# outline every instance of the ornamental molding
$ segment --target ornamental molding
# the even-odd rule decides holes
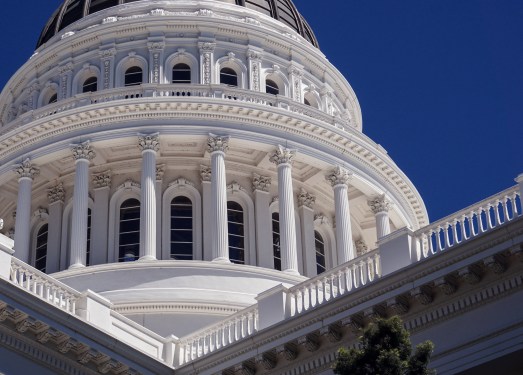
[[[204,182],[210,182],[212,177],[212,172],[211,167],[203,165],[200,165],[200,171],[201,181]]]
[[[165,47],[165,42],[161,41],[158,41],[154,42],[148,42],[147,45],[149,51],[158,51],[156,52],[162,51]]]
[[[314,222],[319,225],[326,225],[331,226],[332,224],[331,220],[326,216],[322,213],[318,214],[317,213],[314,217]]]
[[[85,142],[78,144],[74,144],[70,145],[70,148],[73,154],[73,156],[76,161],[81,160],[87,160],[89,161],[95,158],[96,155],[92,148],[90,144],[90,141],[85,141]]]
[[[358,256],[360,256],[368,252],[369,250],[367,245],[363,239],[360,239],[355,242],[356,251]]]
[[[154,133],[152,134],[138,134],[138,146],[141,152],[150,151],[158,152],[160,148],[159,137],[159,133]]]
[[[254,360],[256,364],[261,366],[262,367],[266,370],[270,370],[275,368],[277,364],[277,360],[275,354],[273,353],[263,353],[265,354],[260,354],[256,356]]]
[[[105,49],[99,50],[99,57],[102,59],[108,59],[112,58],[116,55],[117,51],[115,48],[108,48],[110,49]]]
[[[316,196],[313,195],[307,192],[305,189],[301,188],[299,193],[298,196],[298,203],[300,207],[303,206],[313,209],[314,206],[316,201]]]
[[[297,150],[293,149],[285,148],[284,146],[280,145],[279,145],[277,149],[270,155],[269,161],[279,166],[279,165],[288,164],[292,165],[294,157],[296,156]]]
[[[180,177],[173,181],[174,182],[169,183],[168,187],[173,187],[184,188],[188,186],[193,187],[194,187],[194,183],[188,180],[183,177]]]
[[[341,167],[342,166],[337,166],[331,173],[326,176],[326,180],[330,183],[332,187],[335,187],[341,185],[348,186],[348,184],[352,177],[352,173],[350,172],[346,169]]]
[[[108,170],[103,172],[93,174],[92,179],[93,187],[96,189],[105,188],[109,188],[111,187],[111,183],[112,171]]]
[[[207,142],[207,152],[211,153],[211,154],[215,152],[221,152],[225,153],[228,151],[230,138],[229,136],[223,136],[215,135],[210,133]]]
[[[72,63],[68,63],[64,65],[58,67],[58,70],[60,75],[67,74],[73,71],[74,69],[74,64]]]
[[[161,164],[156,166],[156,181],[162,181],[164,177],[166,165],[165,164]]]
[[[27,158],[20,164],[16,166],[15,167],[14,171],[18,174],[19,178],[28,178],[33,179],[39,175],[40,173],[40,169],[35,166],[34,166],[29,158]]]
[[[380,213],[388,213],[392,205],[392,203],[386,198],[385,194],[381,194],[381,195],[376,196],[367,201],[368,205],[371,209],[372,213],[376,215]]]
[[[254,173],[252,179],[253,191],[256,191],[269,192],[270,187],[272,182],[271,178],[267,176],[262,176],[258,174]]]
[[[63,203],[65,200],[65,191],[63,185],[64,184],[60,182],[60,183],[52,187],[48,188],[47,193],[48,199],[49,205],[59,202]]]
[[[246,192],[246,189],[237,182],[236,181],[232,181],[232,183],[228,185],[227,186],[227,191],[231,193],[232,194],[240,192]]]
[[[132,190],[133,188],[138,189],[142,188],[141,187],[140,183],[137,182],[131,179],[127,179],[125,182],[117,187],[117,190],[122,190],[120,189],[128,190]]]
[[[124,315],[126,314],[147,313],[156,312],[154,313],[170,312],[168,313],[177,312],[206,313],[221,315],[225,317],[238,312],[243,308],[241,307],[225,307],[221,305],[199,304],[187,304],[165,303],[143,303],[139,304],[125,305],[115,305],[113,308],[114,311]]]
[[[198,45],[199,50],[203,52],[205,52],[212,53],[216,47],[216,43],[210,42],[199,42]]]

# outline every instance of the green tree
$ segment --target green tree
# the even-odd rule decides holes
[[[341,348],[338,352],[338,358],[335,364],[334,373],[340,375],[430,375],[436,372],[427,368],[434,346],[432,342],[426,341],[416,346],[413,354],[409,332],[404,328],[401,319],[397,316],[387,319],[380,319],[374,324],[370,325],[359,339],[362,349],[349,349]]]

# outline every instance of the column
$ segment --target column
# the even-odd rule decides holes
[[[30,159],[26,159],[19,165],[15,167],[15,171],[19,176],[19,184],[17,206],[16,212],[15,231],[14,243],[15,257],[26,263],[29,263],[30,250],[30,234],[32,186],[33,179],[39,174],[39,169],[33,166]]]
[[[108,262],[108,239],[109,207],[109,203],[111,183],[111,178],[112,172],[109,170],[92,175],[94,176],[92,180],[94,191],[94,205],[91,218],[91,240],[90,265],[104,264]]]
[[[204,165],[200,165],[200,170],[202,186],[202,213],[203,217],[202,221],[203,233],[203,260],[208,261],[212,261],[213,257],[212,248],[212,228],[211,217],[212,213],[211,194],[211,168]]]
[[[282,262],[282,271],[294,274],[299,274],[298,269],[298,258],[297,253],[294,202],[291,171],[292,167],[292,161],[296,154],[296,150],[288,149],[278,145],[278,149],[270,156],[270,161],[277,165],[278,173],[278,184],[280,216],[280,238]]]
[[[386,198],[384,194],[377,196],[368,201],[368,205],[370,206],[371,210],[375,216],[376,220],[376,225],[377,239],[378,241],[383,237],[391,233],[389,217],[388,213],[391,205],[391,204]]]
[[[157,133],[149,135],[139,135],[139,147],[142,153],[141,199],[140,221],[141,225],[140,236],[140,260],[156,260],[156,192],[156,154],[159,150],[159,135]]]
[[[317,275],[315,242],[314,229],[314,208],[316,197],[303,189],[301,189],[298,198],[298,210],[300,218],[302,243],[303,251],[305,259],[304,263],[305,267],[304,274],[308,277],[313,277]]]
[[[212,84],[212,68],[214,65],[214,50],[216,46],[216,43],[210,42],[199,42],[198,44],[200,52],[200,80],[201,84],[208,85]]]
[[[334,190],[336,229],[335,227],[336,235],[338,263],[341,264],[355,258],[355,254],[352,242],[351,222],[348,195],[348,181],[350,180],[351,176],[347,170],[338,166],[333,172],[325,177],[331,184]]]
[[[54,273],[60,271],[61,238],[62,236],[62,224],[63,210],[65,198],[65,193],[62,182],[48,189],[49,215],[48,223],[47,268],[47,273]]]
[[[149,62],[150,70],[150,77],[149,82],[153,84],[157,84],[162,83],[163,71],[163,52],[165,47],[165,43],[163,39],[159,40],[149,39],[148,46],[150,54]]]
[[[73,202],[70,259],[69,269],[85,267],[86,263],[87,247],[88,208],[89,170],[89,162],[96,156],[90,145],[89,141],[80,144],[71,146],[71,150],[75,159],[76,169],[73,196]]]
[[[271,198],[269,193],[269,189],[271,185],[271,177],[261,176],[257,174],[253,174],[252,182],[255,202],[256,241],[256,246],[258,257],[258,265],[265,268],[274,269],[274,259],[272,243],[272,221],[270,209]]]
[[[162,255],[162,226],[162,203],[163,183],[163,179],[165,171],[165,165],[161,164],[156,167],[156,224],[157,222],[156,229],[157,257],[157,259],[170,259],[170,254]]]
[[[211,155],[211,203],[212,247],[213,261],[220,261],[229,262],[228,235],[227,197],[225,162],[225,154],[229,147],[229,137],[224,137],[210,134],[208,139],[207,150]]]

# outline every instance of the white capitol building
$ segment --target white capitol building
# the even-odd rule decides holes
[[[35,53],[9,81],[0,96],[0,211],[4,234],[0,236],[0,371],[9,374],[330,374],[338,347],[354,345],[361,329],[378,317],[401,315],[415,343],[430,338],[436,345],[432,365],[441,374],[522,374],[523,345],[523,221],[522,214],[523,174],[516,185],[432,224],[417,189],[380,146],[364,135],[358,99],[347,81],[321,52],[313,32],[290,0],[65,0],[45,25]]]

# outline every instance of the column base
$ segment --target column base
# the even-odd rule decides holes
[[[287,274],[293,275],[300,276],[300,273],[296,270],[292,269],[289,269],[281,271]]]
[[[146,256],[141,257],[137,260],[140,261],[155,261],[157,260],[156,257],[155,257],[151,255],[148,255]]]
[[[69,266],[69,269],[76,269],[85,268],[86,266],[80,263],[76,263],[74,264]]]
[[[226,263],[233,263],[230,260],[230,259],[222,257],[218,257],[220,258],[216,258],[212,260],[213,262]]]

